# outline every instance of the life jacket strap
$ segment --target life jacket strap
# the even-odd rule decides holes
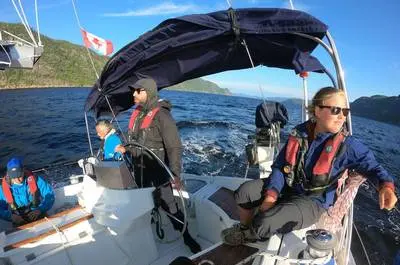
[[[327,174],[330,172],[333,162],[334,158],[335,159],[339,149],[345,139],[345,135],[340,132],[333,137],[329,139],[325,145],[321,154],[317,162],[313,168],[313,174],[316,175],[322,175]]]
[[[128,126],[128,129],[132,130],[134,125],[135,121],[137,118],[142,108],[143,107],[139,106],[132,112]]]
[[[29,171],[25,171],[23,175],[28,176],[27,181],[29,192],[31,195],[33,199],[30,205],[34,207],[38,206],[40,201],[40,197],[39,190],[37,186],[37,182],[36,178],[33,174],[33,173]],[[17,205],[15,203],[11,190],[10,185],[11,181],[9,177],[5,176],[2,181],[2,190],[5,198],[12,211],[14,211],[18,209]]]
[[[155,116],[158,112],[160,108],[161,107],[156,107],[147,113],[147,114],[144,118],[141,124],[140,129],[144,129],[148,128],[151,124]],[[133,112],[130,119],[128,127],[131,131],[132,130],[136,120],[142,110],[142,107],[138,106]]]
[[[157,107],[153,109],[149,112],[148,112],[146,116],[143,120],[140,128],[143,129],[145,129],[149,127],[153,120],[155,116],[158,112],[160,108],[158,107]]]
[[[286,181],[289,186],[291,186],[295,183],[300,184],[304,190],[311,192],[319,192],[325,190],[338,180],[330,181],[330,176],[334,161],[338,156],[342,155],[345,148],[343,144],[348,134],[346,130],[343,129],[325,142],[324,148],[314,166],[312,171],[311,182],[307,181],[304,169],[304,164],[305,154],[308,149],[308,140],[299,136],[299,133],[294,129],[289,136],[288,142],[286,148],[285,158],[286,162],[285,166],[283,167],[283,171],[286,175]]]
[[[14,199],[11,191],[10,184],[10,179],[8,176],[4,176],[2,182],[2,190],[5,198],[12,211],[16,210],[17,208],[14,202]]]
[[[28,184],[29,190],[33,198],[32,202],[32,206],[35,207],[36,207],[39,205],[40,197],[39,199],[39,194],[38,190],[36,177],[30,172],[30,173],[27,178],[27,182]]]

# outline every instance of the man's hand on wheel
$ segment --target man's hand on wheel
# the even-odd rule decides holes
[[[182,190],[183,186],[183,185],[180,178],[178,177],[174,177],[174,180],[172,182],[172,187],[178,190]]]

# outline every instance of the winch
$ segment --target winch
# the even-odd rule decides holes
[[[326,257],[331,256],[336,243],[336,237],[331,233],[327,230],[323,229],[313,229],[315,230],[310,230],[306,232],[306,236],[307,246],[306,248],[299,256],[304,259],[313,259],[322,258]],[[334,265],[335,263],[333,257],[324,265]]]

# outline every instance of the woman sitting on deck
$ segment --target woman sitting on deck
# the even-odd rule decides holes
[[[371,179],[378,179],[380,184],[379,193],[379,203],[381,209],[392,209],[397,201],[393,178],[375,159],[371,151],[364,145],[352,136],[348,135],[344,123],[349,112],[344,92],[332,87],[326,87],[319,90],[314,97],[309,108],[311,119],[295,127],[285,145],[272,165],[272,172],[268,179],[258,179],[244,183],[235,192],[235,199],[239,207],[240,223],[222,231],[221,235],[224,242],[230,245],[238,245],[248,242],[252,242],[269,238],[275,233],[288,233],[292,231],[308,227],[317,222],[321,216],[334,202],[338,179],[346,169],[353,170]]]

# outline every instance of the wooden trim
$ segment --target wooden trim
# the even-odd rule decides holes
[[[31,222],[14,228],[8,231],[6,231],[6,235],[10,234],[14,232],[30,228],[46,221],[44,218],[43,218],[36,221]],[[53,215],[46,217],[51,220],[52,219],[60,217],[75,211],[84,209],[78,204],[77,204],[71,208],[69,208]]]
[[[49,231],[48,231],[37,236],[30,238],[11,244],[4,247],[4,252],[20,247],[27,244],[36,242],[44,238],[58,232],[54,229]],[[87,215],[82,217],[72,222],[59,227],[57,228],[61,231],[63,231],[77,224],[90,219],[93,218],[93,214],[89,214]]]

